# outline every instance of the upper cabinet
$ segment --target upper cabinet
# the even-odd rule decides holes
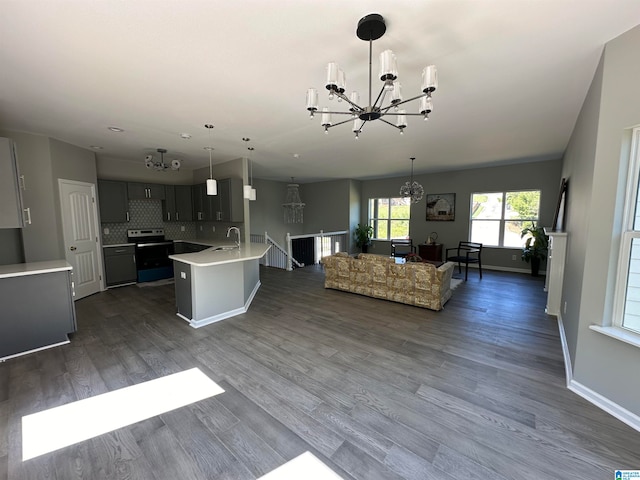
[[[195,220],[202,221],[243,222],[244,215],[243,190],[242,180],[235,178],[228,178],[226,179],[217,180],[217,195],[213,196],[206,195],[206,184],[193,185],[193,196]]]
[[[100,215],[102,223],[123,223],[129,221],[128,200],[128,190],[126,182],[102,180],[98,180],[98,190]]]
[[[133,183],[129,182],[131,183],[127,183],[128,191],[128,195],[129,199],[154,199],[165,200],[165,186],[163,185],[146,183]]]
[[[234,178],[224,179],[218,181],[218,194],[214,203],[214,220],[228,222],[242,222],[244,217],[243,187],[242,180]]]
[[[193,221],[194,215],[194,210],[192,196],[192,187],[189,185],[165,185],[165,199],[163,203],[163,221]]]
[[[22,194],[21,190],[22,186],[21,177],[18,169],[17,156],[14,142],[7,138],[0,138],[0,228],[22,228],[25,224],[24,214],[29,215],[29,210],[23,208]],[[31,223],[28,217],[25,223]]]

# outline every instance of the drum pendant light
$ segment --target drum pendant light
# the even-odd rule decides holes
[[[215,179],[213,179],[212,172],[212,155],[213,147],[207,146],[203,149],[208,150],[209,154],[209,158],[210,176],[206,181],[206,185],[207,195],[212,196],[217,195],[217,183]],[[207,128],[210,132],[215,127],[211,124],[205,124],[205,128]]]

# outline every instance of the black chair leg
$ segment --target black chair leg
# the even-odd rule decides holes
[[[482,278],[482,265],[480,259],[478,263],[479,267],[479,276],[481,280]]]
[[[467,281],[468,277],[468,263],[466,263],[465,266],[465,281]]]

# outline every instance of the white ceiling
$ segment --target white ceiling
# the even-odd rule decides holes
[[[0,0],[0,127],[53,137],[82,147],[103,146],[97,153],[100,159],[118,158],[143,163],[145,155],[160,147],[168,149],[165,159],[181,158],[185,169],[208,166],[208,154],[202,147],[214,145],[214,164],[247,155],[242,137],[251,137],[255,177],[285,181],[292,175],[300,182],[339,178],[363,179],[407,174],[413,155],[417,173],[527,160],[558,158],[565,148],[605,43],[640,23],[640,0],[629,0],[265,0]],[[373,44],[373,70],[376,77],[379,52],[390,47],[396,55],[405,99],[419,92],[421,68],[432,63],[438,67],[439,87],[434,94],[434,110],[428,123],[411,116],[405,134],[380,122],[369,123],[355,142],[350,123],[323,133],[319,115],[311,122],[305,108],[306,89],[313,86],[321,90],[320,106],[329,106],[324,87],[326,62],[337,61],[347,74],[347,88],[367,97],[368,45],[354,35],[358,19],[371,12],[381,13],[387,22],[387,33]],[[124,133],[109,132],[108,126],[122,127]],[[417,111],[417,101],[407,105],[408,111]],[[211,133],[204,128],[205,122],[216,125]],[[192,134],[190,141],[179,138],[182,132]]]

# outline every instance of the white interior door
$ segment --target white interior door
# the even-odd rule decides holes
[[[66,260],[73,266],[73,278],[75,293],[75,300],[88,296],[101,290],[101,281],[102,265],[99,251],[97,213],[97,206],[95,200],[95,184],[59,179],[59,185]]]

